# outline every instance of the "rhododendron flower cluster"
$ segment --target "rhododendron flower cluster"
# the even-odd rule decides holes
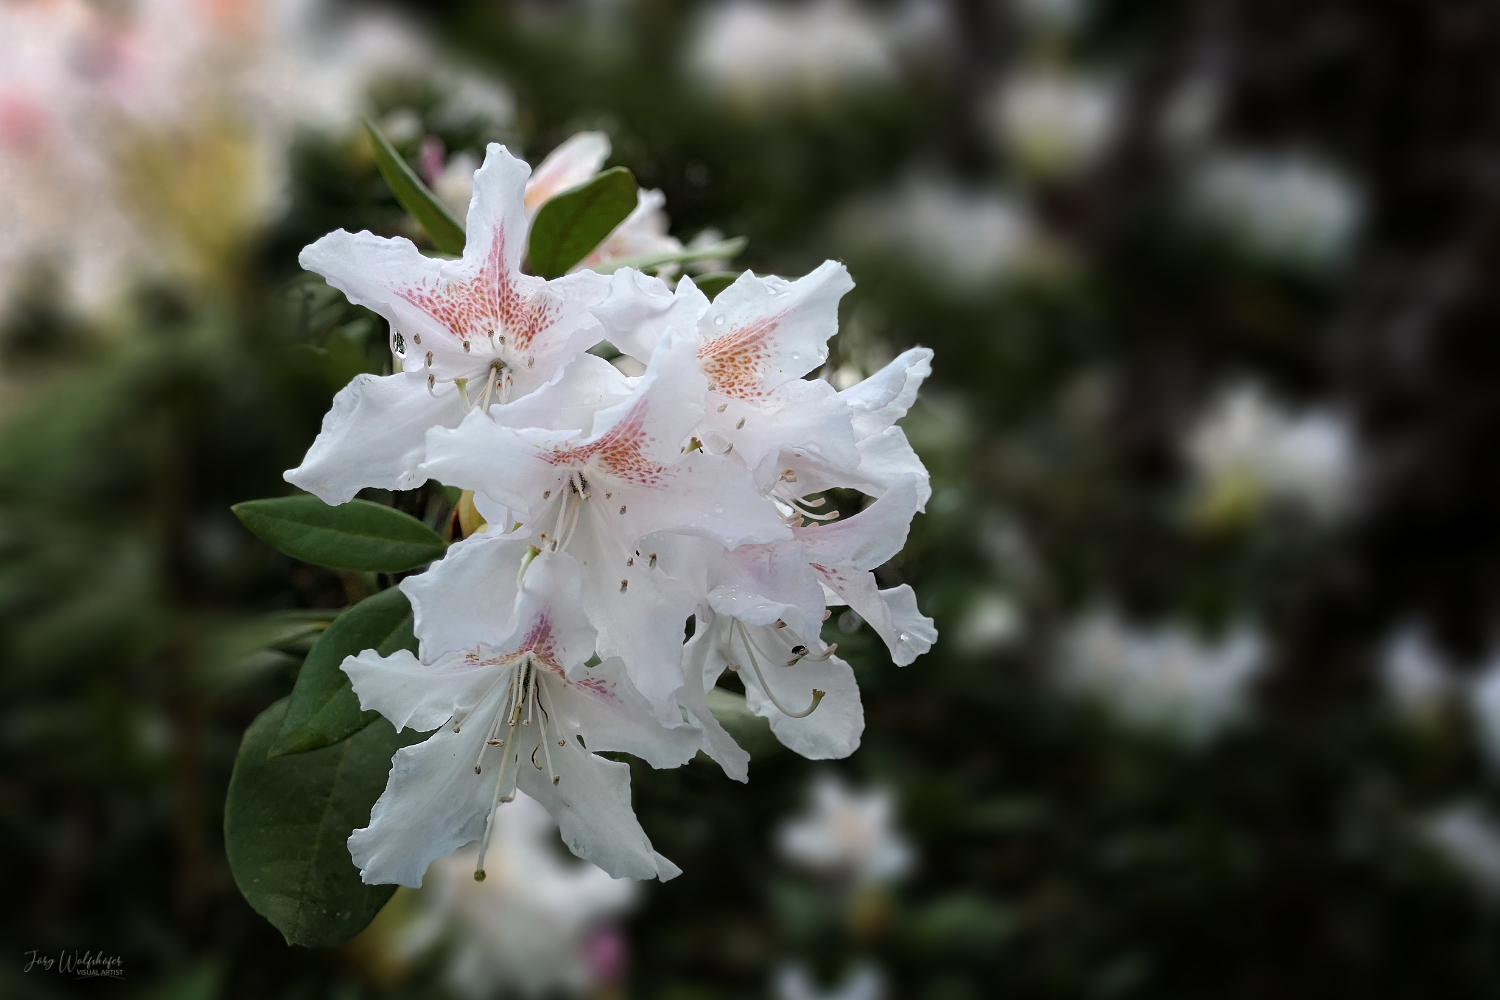
[[[630,807],[629,768],[598,753],[622,750],[658,767],[677,767],[702,750],[739,781],[748,779],[748,757],[709,710],[707,693],[725,671],[738,671],[748,703],[785,745],[810,758],[846,757],[859,743],[864,719],[854,672],[819,635],[830,604],[847,604],[872,626],[901,666],[929,649],[937,634],[907,585],[881,590],[871,571],[897,554],[930,493],[926,471],[898,426],[930,369],[930,350],[909,350],[874,376],[841,392],[812,374],[824,365],[850,275],[832,260],[796,281],[745,273],[711,301],[687,276],[675,285],[627,267],[606,276],[586,269],[551,281],[524,272],[523,256],[536,199],[528,165],[493,144],[474,180],[462,259],[425,257],[410,241],[336,231],[303,251],[303,264],[388,320],[399,370],[388,376],[361,375],[339,393],[307,458],[287,479],[335,505],[364,488],[411,489],[429,480],[468,491],[485,524],[400,587],[412,604],[419,652],[364,653],[343,662],[361,706],[431,736],[396,753],[385,792],[348,845],[365,882],[417,885],[430,862],[478,839],[476,878],[481,878],[495,807],[523,791],[552,813],[570,850],[616,876],[671,878],[679,869],[653,849]],[[844,519],[823,494],[834,488],[856,489],[870,498],[862,510]],[[645,366],[636,378],[588,351],[605,340]]]

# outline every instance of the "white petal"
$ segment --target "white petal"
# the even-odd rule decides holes
[[[794,529],[795,538],[803,544],[809,561],[826,566],[849,566],[859,570],[872,570],[894,557],[904,547],[913,517],[917,513],[920,481],[914,474],[899,479],[885,494],[859,513],[850,518]]]
[[[368,308],[384,317],[410,342],[414,334],[421,337],[424,348],[446,343],[452,351],[452,331],[435,317],[402,294],[404,290],[438,282],[442,278],[444,262],[421,254],[412,242],[404,238],[383,238],[366,231],[354,234],[339,229],[324,236],[301,251],[298,260],[302,267],[322,275],[330,285],[342,291],[351,302]]]
[[[914,591],[909,585],[903,584],[893,588],[880,591],[880,597],[889,612],[893,630],[897,638],[897,644],[892,650],[894,662],[899,666],[912,662],[916,657],[928,651],[939,637],[932,619],[922,615],[918,607]]]
[[[541,162],[525,187],[524,203],[528,216],[533,214],[547,201],[561,192],[584,183],[596,175],[610,153],[610,142],[605,132],[594,131],[577,133],[558,146]]]
[[[715,671],[707,663],[709,652],[714,646],[701,615],[698,628],[684,648],[683,667],[685,682],[678,696],[689,717],[700,729],[703,735],[702,749],[712,759],[716,761],[730,778],[742,782],[748,782],[749,754],[740,747],[712,714],[706,702],[705,675],[711,671],[715,681],[724,668],[722,662],[715,656]]]
[[[658,482],[645,487],[623,482],[614,484],[614,499],[627,506],[628,515],[618,518],[627,539],[669,529],[717,540],[727,548],[786,539],[792,534],[777,514],[773,503],[760,495],[751,472],[724,459],[699,451],[691,452],[660,475]]]
[[[799,449],[837,467],[853,469],[859,460],[850,420],[850,411],[830,384],[822,380],[793,379],[757,401],[748,401],[709,393],[708,410],[701,436],[714,454],[723,454],[731,443],[733,451],[744,464],[756,469],[761,489],[770,489],[782,471],[775,458],[782,449]]]
[[[564,842],[576,856],[591,862],[613,876],[640,879],[660,878],[665,881],[681,873],[679,868],[655,852],[635,816],[630,801],[630,766],[588,753],[570,739],[562,746],[550,747],[560,781],[555,786],[545,771],[535,769],[522,752],[518,774],[518,787],[541,803],[557,821]]]
[[[575,430],[585,436],[592,430],[595,413],[628,397],[633,391],[629,379],[610,363],[594,355],[581,354],[568,363],[543,387],[513,402],[489,406],[491,418],[498,424],[518,428],[539,428],[551,430]]]
[[[706,342],[698,352],[714,390],[744,400],[755,398],[822,365],[828,358],[827,340],[837,332],[838,302],[854,286],[843,264],[829,260],[808,275],[791,282],[775,276],[758,277],[748,270],[714,299],[698,327]]]
[[[680,665],[686,621],[695,604],[695,597],[666,573],[660,559],[653,560],[651,548],[643,548],[639,557],[622,549],[604,523],[605,514],[591,501],[585,504],[582,521],[568,548],[583,564],[583,606],[598,632],[598,654],[622,658],[636,689],[652,705],[663,722],[672,720],[676,711],[675,693],[683,682]]]
[[[420,732],[436,729],[455,716],[462,718],[492,688],[497,688],[497,678],[508,669],[483,664],[460,653],[449,653],[430,665],[424,664],[407,650],[399,650],[387,657],[382,657],[374,650],[366,650],[355,656],[347,657],[340,666],[349,677],[362,709],[378,711],[398,729],[410,728]]]
[[[838,394],[854,410],[853,420],[856,437],[861,440],[879,433],[903,417],[914,402],[921,384],[931,373],[932,349],[914,348],[904,352],[878,372]]]
[[[694,757],[703,737],[698,728],[685,724],[678,715],[675,725],[663,725],[652,708],[634,688],[626,676],[623,662],[617,658],[609,658],[594,666],[575,671],[575,680],[568,683],[566,695],[557,697],[557,710],[575,720],[590,751],[623,751],[644,759],[654,768],[674,768],[686,763]]]
[[[429,433],[424,473],[442,483],[486,494],[493,500],[508,506],[523,517],[543,502],[543,493],[550,490],[558,498],[567,472],[543,457],[576,444],[578,436],[572,432],[500,427],[486,414],[476,409],[456,429],[437,428]]]
[[[798,712],[811,703],[814,689],[826,692],[817,708],[805,718],[792,718],[782,713],[766,696],[754,671],[742,669],[739,674],[745,685],[747,704],[756,714],[769,720],[773,732],[784,745],[808,759],[842,759],[858,748],[864,725],[863,710],[856,678],[849,664],[834,655],[822,661],[805,658],[791,668],[780,664],[761,664],[761,671],[780,703]]]
[[[527,541],[491,536],[488,532],[475,534],[450,546],[442,559],[432,563],[425,572],[405,578],[398,585],[411,602],[414,614],[414,631],[419,641],[422,660],[430,662],[447,652],[474,648],[479,645],[499,646],[515,629],[516,576],[528,545]]]
[[[473,768],[487,733],[487,725],[476,722],[456,733],[446,725],[422,743],[403,748],[395,753],[386,789],[374,805],[368,827],[355,830],[347,840],[350,853],[366,884],[399,884],[418,888],[430,863],[481,837],[496,778],[488,769],[476,776]],[[486,700],[498,711],[501,691]]]
[[[603,324],[605,337],[620,351],[648,364],[658,342],[669,333],[691,334],[696,332],[699,319],[708,308],[709,300],[688,277],[679,280],[675,293],[661,279],[632,268],[622,268],[611,274],[609,294],[593,311]]]
[[[887,645],[896,666],[904,666],[929,650],[937,635],[931,619],[924,616],[918,610],[914,593],[908,585],[902,585],[887,591],[880,591],[872,573],[853,570],[849,567],[826,567],[822,565],[815,567],[824,582],[871,626]]]
[[[523,579],[516,603],[514,632],[499,647],[506,650],[533,649],[554,665],[567,672],[584,663],[594,654],[595,633],[586,616],[582,598],[582,576],[580,564],[568,554],[541,552],[531,562]]]
[[[335,396],[331,409],[324,417],[322,428],[300,466],[285,473],[284,479],[334,506],[349,501],[361,488],[372,487],[394,490],[414,489],[428,478],[419,468],[425,457],[426,430],[434,426],[456,426],[463,416],[463,406],[454,392],[436,398],[429,393],[425,379],[417,373],[400,373],[388,376],[359,374]]]
[[[815,633],[819,630],[825,606],[821,585],[809,566],[806,551],[802,545],[794,542],[763,545],[745,545],[725,553],[723,563],[715,578],[716,592],[731,590],[757,595],[782,605],[782,610],[762,620],[751,614],[724,607],[725,613],[735,614],[747,623],[766,624],[780,618],[799,634]]]
[[[910,446],[903,430],[897,425],[857,443],[858,464],[851,470],[837,467],[810,455],[784,450],[778,460],[780,468],[792,470],[796,477],[796,487],[799,495],[807,495],[838,487],[857,489],[871,496],[880,497],[904,476],[912,475],[918,478],[918,510],[922,511],[931,495],[930,478],[923,463]]]

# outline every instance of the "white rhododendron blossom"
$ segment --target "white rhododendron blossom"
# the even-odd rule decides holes
[[[601,339],[599,323],[586,308],[603,295],[602,277],[589,273],[548,281],[521,272],[528,228],[524,200],[530,168],[493,143],[475,177],[464,257],[454,262],[424,256],[410,240],[335,231],[303,250],[299,260],[357,303],[376,311],[390,321],[394,353],[401,357],[403,370],[388,376],[361,375],[338,393],[318,437],[301,466],[286,473],[287,480],[331,503],[345,503],[361,488],[407,489],[421,484],[427,429],[457,425],[471,408],[524,395],[552,379],[565,362]]]
[[[1110,610],[1097,609],[1074,621],[1061,638],[1057,665],[1060,685],[1077,693],[1098,698],[1127,723],[1172,734],[1189,744],[1203,744],[1246,716],[1251,686],[1267,666],[1266,646],[1259,633],[1245,624],[1211,643],[1178,626],[1164,626],[1150,630],[1131,627]]]
[[[1123,114],[1122,101],[1118,86],[1108,80],[1046,72],[1028,72],[1003,82],[993,97],[988,113],[991,130],[1025,170],[1043,176],[1067,175],[1091,167],[1108,149],[1121,129]]]
[[[913,850],[895,828],[893,815],[895,804],[891,790],[880,788],[858,793],[836,777],[826,774],[813,785],[811,807],[807,813],[785,823],[777,833],[777,846],[786,858],[807,868],[826,874],[848,877],[862,883],[888,883],[907,875],[914,862]]]
[[[360,375],[340,393],[305,461],[286,478],[333,504],[365,488],[410,489],[430,480],[471,492],[478,527],[400,587],[412,604],[417,652],[362,653],[343,662],[362,706],[429,737],[397,753],[386,791],[348,845],[365,881],[418,885],[429,863],[479,839],[475,876],[481,878],[494,808],[524,790],[554,816],[571,851],[617,877],[671,878],[678,869],[654,850],[630,808],[629,768],[596,752],[627,752],[656,767],[677,767],[702,750],[739,781],[748,779],[748,756],[711,713],[707,695],[726,670],[738,672],[748,703],[785,745],[812,759],[844,758],[858,747],[865,722],[855,672],[820,635],[831,605],[846,605],[873,628],[902,667],[929,649],[938,636],[909,585],[881,587],[873,571],[894,559],[932,491],[927,472],[898,425],[931,370],[932,351],[916,347],[843,392],[811,374],[824,368],[850,276],[832,260],[796,281],[746,272],[712,301],[686,277],[675,285],[626,266],[607,276],[587,268],[549,282],[523,272],[529,223],[546,199],[595,175],[609,151],[603,135],[586,132],[563,144],[536,172],[495,144],[473,178],[465,253],[459,261],[427,257],[407,240],[335,232],[303,251],[302,263],[389,321],[399,370],[389,376]],[[865,494],[863,503],[841,512],[826,493],[836,488]],[[587,352],[605,340],[631,365],[613,364]]]
[[[1358,470],[1355,436],[1347,420],[1335,411],[1288,412],[1256,384],[1244,384],[1227,389],[1202,415],[1187,435],[1183,445],[1195,476],[1196,503],[1200,513],[1211,518],[1256,512],[1269,502],[1299,507],[1322,519],[1333,520],[1346,512],[1353,502]]]
[[[0,3],[0,215],[0,294],[8,294],[34,263],[51,264],[69,302],[91,309],[106,305],[132,278],[169,273],[196,273],[239,243],[284,205],[285,158],[297,127],[344,124],[360,110],[370,83],[393,72],[417,72],[427,59],[426,46],[409,25],[386,14],[343,15],[321,0],[262,0],[232,3],[170,0],[99,4],[80,0],[50,0],[43,3]]]
[[[1443,806],[1419,820],[1416,827],[1417,836],[1443,858],[1459,873],[1469,879],[1480,893],[1491,898],[1500,897],[1500,821],[1491,810],[1476,802],[1462,801]]]
[[[637,904],[641,888],[631,880],[615,879],[593,865],[560,858],[557,825],[541,805],[521,792],[513,802],[498,809],[485,881],[474,881],[477,844],[434,862],[418,897],[419,913],[397,938],[396,945],[406,952],[424,952],[441,938],[452,942],[444,963],[445,977],[460,995],[480,1000],[492,995],[497,987],[514,989],[527,996],[577,995],[605,984],[613,971],[604,960],[619,929],[613,923]]]
[[[1265,260],[1314,270],[1334,266],[1347,257],[1364,218],[1364,197],[1356,182],[1337,168],[1318,159],[1298,152],[1260,153],[1221,152],[1205,159],[1188,185],[1188,210],[1206,225],[1223,233],[1246,254]]]

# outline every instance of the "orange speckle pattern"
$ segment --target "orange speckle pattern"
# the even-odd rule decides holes
[[[430,316],[460,341],[486,339],[491,331],[506,337],[508,346],[516,353],[528,352],[536,338],[558,320],[558,303],[550,296],[541,293],[525,294],[516,284],[504,261],[505,233],[498,228],[478,275],[471,279],[428,283],[393,289],[404,299]]]
[[[552,465],[573,468],[593,467],[597,472],[642,486],[655,488],[665,485],[665,466],[648,457],[644,448],[654,440],[644,426],[649,403],[643,398],[626,417],[595,441],[582,446],[561,448],[542,453],[541,457]]]
[[[766,394],[762,386],[764,375],[763,366],[771,354],[770,335],[778,328],[781,315],[761,319],[703,343],[696,353],[709,383],[709,390],[737,399],[751,402],[761,400]]]

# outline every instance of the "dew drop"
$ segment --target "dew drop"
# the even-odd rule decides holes
[[[714,323],[717,326],[723,326],[725,322],[725,318],[723,315],[715,316]]]

